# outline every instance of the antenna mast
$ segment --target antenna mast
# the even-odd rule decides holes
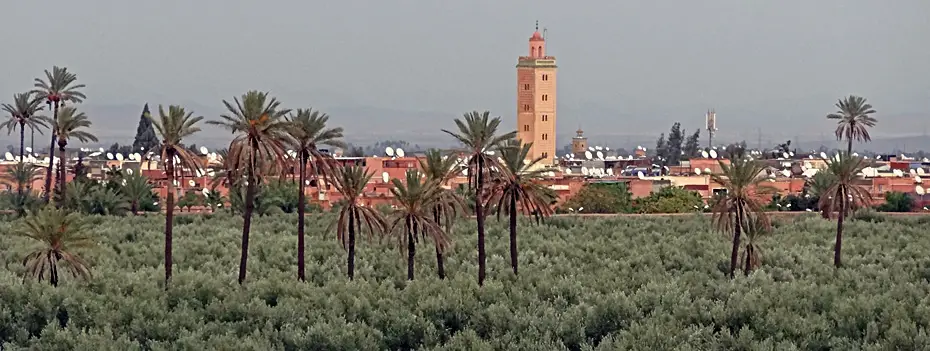
[[[705,117],[706,119],[706,129],[708,132],[709,137],[708,138],[708,147],[711,148],[713,147],[713,138],[714,134],[717,129],[716,124],[716,117],[714,109],[709,109]]]

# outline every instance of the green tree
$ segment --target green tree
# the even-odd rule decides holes
[[[451,231],[456,219],[465,211],[464,199],[454,190],[441,187],[432,206],[431,211],[434,221],[442,226],[447,233]],[[420,168],[427,178],[441,185],[445,185],[459,174],[456,158],[444,155],[439,150],[431,149],[426,151],[424,157],[419,159]],[[436,253],[437,263],[437,273],[440,279],[445,279],[443,251],[437,247]]]
[[[295,114],[288,117],[288,121],[291,125],[288,130],[291,136],[292,146],[298,154],[299,170],[299,185],[296,190],[298,194],[297,204],[298,222],[298,243],[297,247],[298,263],[298,281],[305,281],[305,224],[306,198],[304,188],[307,184],[307,164],[310,163],[312,173],[317,181],[315,185],[320,186],[319,177],[328,181],[333,177],[332,164],[332,158],[319,150],[319,146],[325,145],[345,148],[345,143],[340,139],[344,136],[342,127],[332,128],[327,128],[328,115],[309,109],[298,109]]]
[[[838,140],[847,140],[848,144],[846,152],[851,154],[853,141],[867,142],[872,141],[868,129],[877,125],[877,119],[871,115],[877,113],[865,98],[853,95],[851,95],[843,99],[839,99],[836,105],[837,111],[826,116],[829,119],[837,120],[837,126],[835,130],[835,134]]]
[[[98,142],[97,137],[85,130],[91,127],[91,122],[83,112],[77,112],[73,106],[67,106],[61,108],[52,129],[57,138],[60,155],[58,166],[58,175],[59,185],[58,190],[61,197],[60,204],[64,204],[66,194],[66,170],[68,159],[66,152],[66,147],[70,139],[75,139],[83,143],[90,142]]]
[[[123,177],[120,193],[128,199],[129,203],[129,209],[133,215],[138,215],[139,210],[144,208],[152,203],[153,194],[151,185],[149,183],[148,179],[139,172],[134,172]]]
[[[77,76],[63,67],[54,66],[52,71],[45,70],[46,80],[36,78],[33,92],[37,99],[46,101],[47,108],[53,112],[53,116],[50,125],[54,126],[57,122],[59,113],[59,108],[63,106],[67,103],[81,103],[86,97],[80,90],[86,87],[84,84],[76,84]],[[52,168],[50,163],[46,175],[44,201],[48,204],[52,192],[53,176]],[[49,155],[50,160],[54,159],[57,135],[53,129],[51,136]]]
[[[41,168],[30,163],[19,162],[7,168],[5,173],[0,174],[0,183],[11,187],[16,187],[17,191],[15,194],[10,193],[10,204],[16,211],[18,216],[23,216],[30,210],[35,208],[38,204],[37,200],[31,191],[31,187],[34,182],[42,179]]]
[[[93,230],[93,225],[76,213],[70,213],[64,209],[58,209],[48,206],[42,210],[24,218],[14,229],[13,234],[29,238],[41,243],[40,247],[28,254],[23,261],[28,276],[38,280],[44,280],[47,276],[51,285],[57,286],[59,282],[59,269],[63,267],[75,278],[87,278],[91,276],[88,263],[73,250],[91,247],[95,244],[90,235]]]
[[[834,258],[835,267],[841,267],[841,257],[843,226],[845,219],[852,210],[863,207],[868,207],[872,201],[871,195],[867,189],[856,184],[857,174],[867,165],[861,157],[853,156],[846,152],[840,152],[839,158],[828,161],[826,171],[834,176],[834,181],[820,199],[820,208],[830,214],[834,212],[838,213]]]
[[[703,208],[704,203],[700,195],[696,192],[685,189],[681,187],[668,186],[650,194],[650,195],[636,200],[636,212],[643,213],[684,213],[693,212],[699,209]]]
[[[406,172],[406,178],[404,182],[398,179],[391,179],[392,185],[391,191],[398,205],[398,209],[394,211],[394,218],[388,231],[396,240],[400,249],[407,254],[407,280],[414,280],[414,262],[416,250],[416,245],[420,237],[430,239],[435,245],[437,252],[442,252],[449,245],[449,240],[441,226],[435,220],[431,213],[434,202],[440,198],[441,186],[433,180],[425,178],[417,169],[411,169]]]
[[[680,123],[676,122],[672,126],[668,135],[667,142],[668,164],[676,165],[680,162],[682,154],[684,138],[684,133],[680,127]]]
[[[664,166],[668,165],[669,155],[669,147],[664,133],[663,132],[657,140],[655,150],[656,158],[658,161],[657,163]]]
[[[281,174],[285,168],[285,145],[289,140],[288,129],[290,125],[284,118],[291,110],[280,108],[280,102],[265,92],[249,91],[238,98],[234,98],[234,104],[223,100],[227,112],[217,121],[210,121],[206,123],[220,126],[236,135],[229,147],[229,154],[225,161],[227,172],[231,172],[230,177],[235,179],[244,173],[246,191],[244,199],[244,205],[241,254],[238,281],[241,285],[246,277],[249,235],[252,217],[255,206],[254,202],[258,184],[265,175]]]
[[[161,144],[156,134],[147,102],[144,106],[137,128],[137,131],[132,146],[132,152],[145,153],[149,151],[156,150]]]
[[[687,138],[685,145],[683,150],[688,158],[693,158],[697,157],[701,150],[699,142],[700,134],[701,129],[696,129],[694,133]]]
[[[456,139],[463,147],[462,151],[467,158],[469,183],[473,186],[475,193],[474,205],[477,224],[478,276],[479,286],[483,285],[486,275],[485,226],[486,212],[483,207],[482,201],[487,195],[485,185],[486,181],[489,177],[491,169],[498,166],[497,158],[487,154],[488,151],[492,151],[506,141],[515,138],[516,130],[501,135],[497,135],[501,121],[500,117],[491,118],[489,111],[482,112],[474,111],[465,114],[463,118],[455,120],[458,131],[457,133],[443,129],[443,131]]]
[[[628,213],[632,212],[631,199],[631,195],[625,183],[589,183],[583,186],[580,191],[566,201],[561,207],[564,208],[587,213]]]
[[[885,192],[885,202],[878,207],[878,210],[884,212],[911,212],[915,206],[915,200],[908,194],[900,192]]]
[[[489,184],[489,196],[487,200],[487,207],[495,210],[499,221],[503,212],[509,213],[510,252],[511,264],[514,275],[518,275],[517,224],[517,217],[521,211],[526,215],[535,217],[537,221],[552,214],[552,209],[551,205],[557,198],[553,191],[539,182],[544,178],[547,171],[541,164],[546,158],[529,159],[532,143],[521,144],[520,140],[510,140],[499,148],[502,160],[499,172],[493,172]]]
[[[372,173],[368,173],[362,166],[356,165],[350,166],[340,166],[335,169],[333,185],[344,200],[342,205],[338,209],[337,216],[334,223],[338,240],[348,252],[347,267],[347,273],[350,280],[354,279],[355,256],[356,234],[366,228],[370,238],[376,234],[381,234],[388,228],[383,216],[379,211],[373,208],[360,205],[358,201],[363,195],[366,186],[372,177]]]
[[[175,105],[170,105],[167,111],[159,104],[159,116],[157,120],[149,114],[147,118],[151,120],[153,127],[162,141],[161,146],[151,151],[159,153],[163,168],[168,179],[165,209],[166,213],[165,228],[165,289],[167,289],[172,275],[172,267],[173,259],[172,254],[174,203],[178,172],[177,165],[199,173],[203,168],[202,163],[198,157],[183,147],[182,141],[200,131],[197,123],[203,120],[202,116],[194,116],[192,112],[187,111],[182,107]]]
[[[744,158],[737,158],[726,164],[722,159],[718,161],[723,172],[710,175],[712,180],[721,185],[726,191],[725,195],[717,197],[711,208],[714,223],[721,232],[733,234],[732,238],[733,242],[729,275],[732,279],[737,266],[741,235],[746,232],[752,223],[758,224],[762,228],[769,227],[769,221],[764,209],[763,199],[775,191],[763,183],[767,178],[761,175],[765,168],[764,164]]]
[[[20,134],[20,144],[19,155],[20,162],[24,162],[25,157],[25,130],[27,126],[33,131],[38,130],[42,135],[42,128],[49,129],[48,118],[38,114],[43,109],[42,104],[42,100],[38,98],[31,92],[14,94],[13,100],[13,104],[2,104],[2,110],[8,114],[8,119],[0,124],[0,128],[6,127],[9,134],[18,129]]]

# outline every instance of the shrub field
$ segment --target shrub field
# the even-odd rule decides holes
[[[477,287],[474,222],[461,221],[452,235],[455,245],[446,256],[446,281],[437,279],[432,244],[421,242],[416,264],[416,280],[407,282],[405,258],[391,241],[360,242],[355,282],[346,280],[346,253],[326,229],[332,219],[328,213],[308,217],[307,283],[296,282],[296,216],[275,215],[258,218],[253,224],[248,276],[245,286],[236,284],[241,218],[222,214],[179,216],[174,231],[175,274],[170,289],[163,287],[163,217],[96,217],[98,247],[77,251],[92,265],[93,278],[82,282],[65,275],[59,287],[23,279],[22,257],[39,243],[7,235],[12,221],[0,223],[0,340],[3,350],[369,350],[392,349],[465,350],[907,350],[930,349],[930,237],[926,218],[856,220],[848,223],[844,243],[844,268],[835,270],[831,264],[835,224],[813,216],[777,223],[774,233],[762,242],[762,267],[748,276],[727,279],[729,237],[710,231],[709,220],[701,216],[590,218],[556,217],[547,226],[531,227],[529,221],[520,221],[520,277],[510,273],[506,223],[488,222],[489,279],[484,287]]]

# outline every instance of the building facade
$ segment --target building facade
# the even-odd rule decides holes
[[[517,67],[517,137],[524,143],[533,143],[529,156],[533,159],[542,157],[545,164],[554,164],[556,156],[556,76],[557,68],[555,56],[547,56],[545,38],[539,33],[538,28],[529,39],[528,55],[519,57]]]

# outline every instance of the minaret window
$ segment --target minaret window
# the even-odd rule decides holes
[[[529,129],[529,125],[524,125],[524,131],[528,132],[530,128]]]
[[[544,115],[546,114],[542,115],[542,121],[548,121],[548,115]]]
[[[548,140],[547,135],[548,137],[548,135],[544,133],[543,135],[542,133],[542,138],[540,139],[544,140]]]
[[[530,109],[530,105],[529,104],[525,104],[524,106],[524,110],[527,111],[531,110]]]
[[[547,74],[543,74],[541,78],[541,80],[546,81],[548,80],[548,76]]]
[[[544,94],[543,96],[542,94],[542,101],[548,101],[548,95]]]
[[[524,84],[524,90],[529,90],[530,88],[530,84]]]

